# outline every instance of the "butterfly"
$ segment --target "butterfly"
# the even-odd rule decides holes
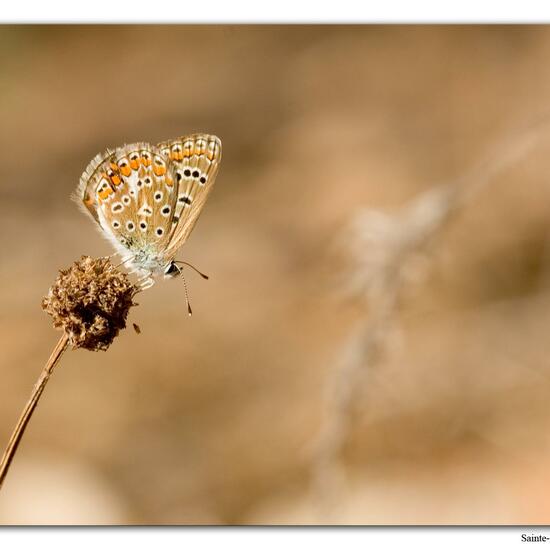
[[[94,219],[103,235],[110,241],[127,266],[147,279],[149,286],[153,284],[155,276],[174,277],[182,273],[175,260],[175,255],[188,238],[203,208],[215,181],[221,159],[221,140],[215,136],[206,134],[194,134],[152,145],[145,143],[136,143],[108,150],[96,156],[82,174],[74,198],[84,211]]]

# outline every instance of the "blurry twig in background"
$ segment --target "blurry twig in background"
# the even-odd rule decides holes
[[[342,232],[337,245],[346,252],[351,265],[342,289],[359,303],[361,311],[360,318],[338,355],[337,365],[327,384],[325,417],[316,441],[312,469],[313,486],[323,521],[335,521],[333,505],[341,500],[337,494],[343,487],[344,473],[340,461],[342,450],[351,432],[359,398],[365,394],[369,374],[382,363],[391,336],[397,328],[397,310],[399,303],[410,284],[418,281],[425,272],[427,256],[430,246],[459,209],[469,204],[476,194],[488,184],[495,181],[496,176],[525,156],[538,142],[549,124],[547,118],[495,149],[493,154],[455,181],[437,186],[414,199],[399,212],[392,215],[369,209],[360,210],[352,219],[347,230]]]

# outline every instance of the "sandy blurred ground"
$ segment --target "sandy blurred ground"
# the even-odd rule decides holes
[[[224,156],[216,187],[182,256],[212,276],[208,283],[188,274],[194,317],[187,319],[183,286],[175,280],[159,284],[142,296],[129,321],[141,325],[141,336],[127,329],[107,353],[72,352],[65,356],[34,416],[0,497],[0,523],[169,524],[319,523],[311,490],[310,449],[323,421],[323,392],[358,312],[336,300],[335,271],[327,252],[336,234],[361,205],[390,212],[438,183],[460,176],[518,128],[541,121],[550,111],[550,27],[538,26],[316,26],[41,26],[0,27],[0,250],[0,442],[5,442],[57,337],[39,303],[58,271],[83,254],[109,255],[110,247],[68,198],[90,158],[106,147],[140,140],[154,142],[196,131],[215,133],[223,140]],[[550,283],[547,258],[550,223],[549,142],[547,138],[463,209],[439,238],[428,277],[407,296],[399,310],[400,343],[379,366],[364,393],[364,412],[354,425],[342,457],[347,480],[337,504],[337,523],[517,524],[550,522],[549,472],[550,434]]]

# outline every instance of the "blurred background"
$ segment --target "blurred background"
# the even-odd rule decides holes
[[[319,512],[316,443],[334,413],[327,398],[339,370],[351,333],[373,310],[361,299],[341,299],[346,280],[341,233],[360,208],[369,208],[398,227],[397,213],[441,183],[454,181],[525,128],[546,120],[550,111],[550,26],[100,26],[0,26],[0,251],[0,442],[2,449],[58,336],[39,304],[59,271],[83,255],[108,255],[113,250],[69,197],[91,157],[106,148],[136,141],[156,142],[194,132],[216,133],[223,141],[223,159],[216,186],[191,237],[179,255],[212,277],[205,282],[190,271],[187,276],[194,316],[187,318],[183,284],[177,281],[161,282],[140,296],[126,329],[106,353],[71,351],[63,357],[26,432],[0,496],[0,524],[516,524],[549,522],[550,396],[550,188],[548,152],[550,124],[529,152],[498,175],[437,231],[422,279],[399,281],[399,298],[384,329],[392,334],[375,360],[364,361],[368,377],[345,424],[334,458],[341,475],[328,514]],[[386,250],[383,230],[376,244],[379,257]],[[131,329],[132,321],[142,327],[140,336]]]

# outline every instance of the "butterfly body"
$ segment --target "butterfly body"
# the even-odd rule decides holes
[[[81,177],[75,199],[97,223],[103,235],[108,239],[130,268],[143,275],[173,277],[180,273],[174,262],[175,255],[187,239],[195,224],[215,180],[221,158],[221,142],[217,137],[205,134],[194,134],[155,145],[136,143],[110,150],[96,156],[90,163]]]

